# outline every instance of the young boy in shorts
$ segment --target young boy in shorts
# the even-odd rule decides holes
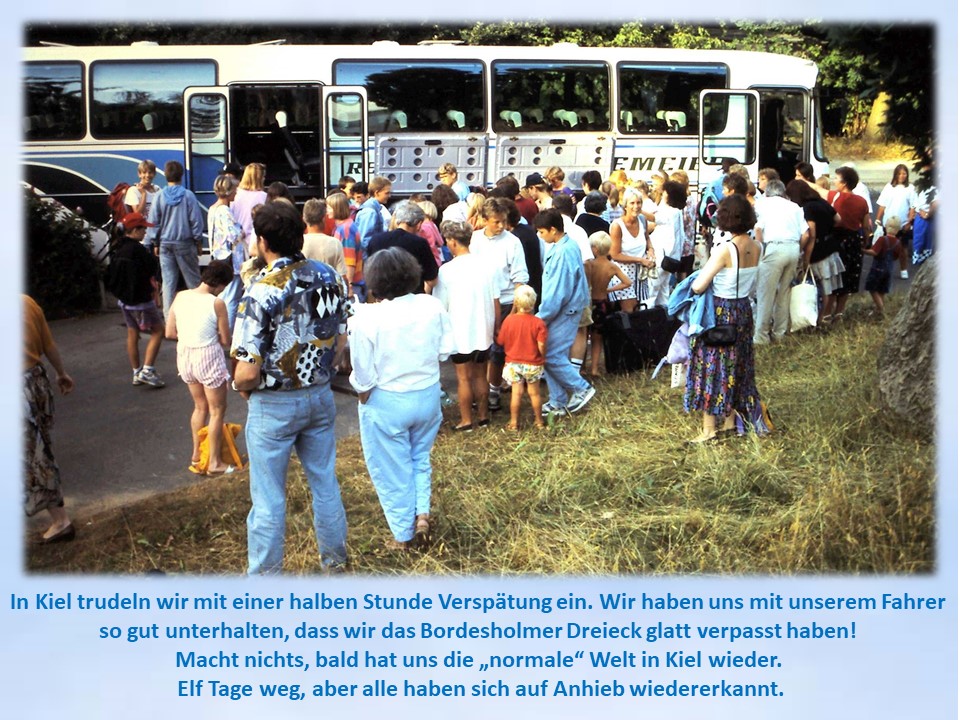
[[[599,360],[602,343],[602,328],[604,320],[612,309],[607,293],[629,289],[631,284],[629,278],[620,267],[612,262],[609,256],[611,241],[609,234],[603,231],[597,231],[589,236],[590,247],[594,257],[583,264],[591,293],[592,324],[590,326],[591,364],[589,375],[593,378],[599,377]],[[614,283],[614,278],[620,282]]]
[[[132,384],[162,388],[165,384],[155,369],[154,365],[164,334],[165,325],[163,316],[157,305],[157,286],[158,260],[142,244],[147,228],[152,226],[140,212],[126,214],[120,224],[124,233],[112,255],[105,279],[105,286],[117,299],[127,327],[126,347],[132,370]],[[140,332],[150,332],[144,355],[144,362],[141,367],[139,348]]]
[[[511,430],[519,430],[519,417],[523,386],[526,385],[534,414],[535,427],[541,428],[545,426],[541,411],[540,380],[543,375],[547,337],[547,328],[545,322],[532,313],[538,296],[529,285],[520,285],[514,290],[513,313],[505,318],[498,334],[497,341],[504,349],[506,361],[503,370],[503,379],[512,387],[510,407],[511,418],[507,428]]]

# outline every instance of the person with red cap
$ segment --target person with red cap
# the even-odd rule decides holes
[[[165,384],[156,371],[154,365],[164,334],[165,326],[163,316],[157,304],[157,287],[158,260],[142,244],[148,227],[153,227],[140,212],[132,212],[124,216],[119,226],[122,236],[111,254],[111,258],[104,280],[105,288],[116,297],[127,327],[126,349],[133,373],[132,384],[162,388]],[[140,332],[150,332],[144,355],[144,362],[141,366],[139,348]]]

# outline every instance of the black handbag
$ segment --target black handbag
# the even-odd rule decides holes
[[[682,266],[680,261],[671,257],[665,255],[661,262],[661,268],[668,273],[675,273],[679,271]]]
[[[719,324],[712,327],[701,333],[700,338],[707,346],[730,346],[735,344],[737,333],[737,326],[734,324]],[[737,254],[738,264],[736,278],[736,293],[739,298],[739,250],[734,243],[734,247]]]

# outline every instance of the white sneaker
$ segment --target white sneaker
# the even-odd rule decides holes
[[[133,370],[132,385],[136,386],[144,384],[141,378],[140,379],[140,374],[141,370]]]
[[[158,374],[153,370],[142,369],[138,375],[138,379],[140,380],[140,384],[146,384],[156,388],[161,388],[165,386],[164,382]]]
[[[542,404],[541,415],[545,417],[554,414],[566,413],[567,409],[566,407],[555,404],[551,401]]]
[[[901,279],[908,279],[908,271],[906,270],[901,270],[900,275]]]
[[[595,388],[591,385],[584,390],[575,392],[571,397],[566,408],[570,413],[575,413],[582,409],[593,397],[596,392]]]

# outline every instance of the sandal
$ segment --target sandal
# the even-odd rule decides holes
[[[199,475],[206,475],[207,473],[205,469],[198,462],[194,462],[196,463],[191,463],[188,469],[190,472]]]
[[[429,544],[431,527],[429,516],[427,513],[416,515],[415,528],[415,542],[421,547],[425,546]]]
[[[384,544],[386,550],[394,552],[405,552],[410,550],[410,541],[398,541],[390,537]]]
[[[237,471],[237,468],[231,465],[227,465],[223,470],[218,470],[214,471],[208,470],[206,474],[212,476],[227,475],[232,474]]]
[[[687,445],[699,445],[715,443],[719,441],[719,433],[716,433],[706,436],[702,434],[693,439],[687,441]]]

